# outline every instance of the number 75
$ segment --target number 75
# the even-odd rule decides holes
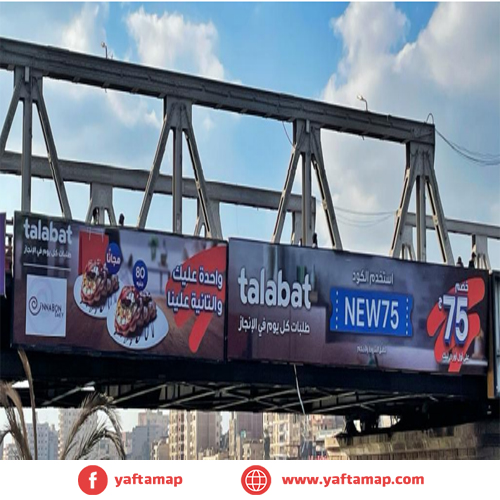
[[[469,326],[467,313],[468,303],[468,298],[463,296],[449,295],[443,295],[443,306],[449,310],[444,338],[445,343],[449,345],[451,341],[452,329],[453,322],[455,325],[455,337],[458,345],[463,345],[467,339]]]

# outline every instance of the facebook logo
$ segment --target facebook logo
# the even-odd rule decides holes
[[[95,483],[97,479],[97,473],[98,472],[94,471],[92,472],[91,472],[89,480],[90,482],[90,487],[92,490],[95,489]]]
[[[96,465],[91,465],[86,467],[79,473],[78,482],[80,488],[86,495],[99,495],[106,489],[108,482],[108,478],[106,472],[100,467]]]

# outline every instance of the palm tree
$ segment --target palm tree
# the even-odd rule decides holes
[[[126,456],[122,439],[121,426],[116,407],[111,398],[102,394],[96,393],[86,397],[82,403],[78,417],[74,423],[62,448],[60,460],[71,459],[75,460],[88,459],[95,446],[103,440],[109,440],[117,451],[119,458],[123,460]],[[6,428],[0,431],[0,445],[7,435],[11,434],[17,450],[18,458],[24,460],[38,459],[36,426],[37,420],[35,400],[31,370],[26,354],[22,349],[18,351],[28,381],[33,424],[34,456],[31,454],[20,395],[12,386],[12,384],[0,381],[0,404],[5,410],[8,422]],[[104,420],[97,418],[100,414],[104,414]]]

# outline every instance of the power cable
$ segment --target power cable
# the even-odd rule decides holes
[[[292,147],[293,147],[293,144],[286,129],[284,122],[282,120],[281,124],[282,122],[283,129],[289,142]]]
[[[467,160],[479,166],[500,166],[500,154],[496,153],[484,153],[470,150],[460,145],[449,139],[440,131],[435,127],[436,132],[441,139],[453,150],[458,154]],[[432,117],[432,124],[436,124],[432,113],[429,113],[426,119],[427,124]]]

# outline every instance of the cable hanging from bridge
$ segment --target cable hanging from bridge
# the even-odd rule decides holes
[[[484,153],[470,150],[450,140],[441,132],[435,127],[436,132],[441,139],[454,151],[465,159],[479,166],[500,166],[500,153]],[[426,124],[432,117],[432,123],[435,123],[433,114],[429,113],[426,120]]]

